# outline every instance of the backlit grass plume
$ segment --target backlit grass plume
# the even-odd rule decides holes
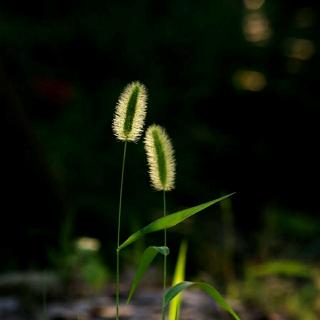
[[[144,140],[148,163],[151,183],[154,188],[159,191],[168,191],[174,189],[175,175],[175,166],[174,151],[170,139],[167,134],[164,128],[158,125],[151,125],[148,129]]]
[[[164,128],[155,124],[150,126],[147,130],[144,142],[149,166],[149,170],[151,183],[154,188],[159,191],[163,191],[163,216],[166,217],[166,191],[174,189],[175,171],[175,166],[174,151],[170,140]],[[167,265],[167,256],[164,254],[163,281],[163,290],[166,291]],[[163,299],[162,308],[162,320],[166,319],[165,303]],[[167,247],[167,230],[164,228],[164,247]]]
[[[122,199],[123,187],[124,173],[126,158],[127,142],[137,142],[141,135],[142,134],[144,122],[146,114],[146,106],[147,98],[146,89],[144,85],[137,81],[135,81],[126,86],[119,98],[116,108],[114,119],[112,125],[115,136],[120,140],[124,142],[120,188],[119,196],[118,219],[117,242],[116,282],[116,319],[119,320],[119,296],[120,280],[119,253],[118,249],[120,244],[121,220],[122,206]]]
[[[123,91],[120,96],[117,104],[114,118],[112,127],[115,135],[119,140],[126,141],[131,141],[136,142],[140,137],[142,133],[146,114],[147,95],[145,86],[139,82],[135,81],[127,85]]]

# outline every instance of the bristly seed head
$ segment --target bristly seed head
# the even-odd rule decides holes
[[[144,122],[146,116],[147,98],[147,92],[146,87],[141,83],[136,81],[127,85],[121,94],[118,101],[112,126],[114,133],[118,140],[126,141],[130,141],[137,142],[141,135],[143,130]]]
[[[159,191],[163,190],[168,191],[174,189],[175,171],[175,164],[174,151],[170,139],[167,134],[164,128],[158,125],[153,125],[149,126],[147,130],[144,141],[147,157],[149,168],[151,183],[154,188]]]

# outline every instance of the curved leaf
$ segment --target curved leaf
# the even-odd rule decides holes
[[[117,250],[119,251],[137,240],[146,234],[162,230],[170,228],[176,225],[197,213],[200,212],[208,207],[225,199],[229,197],[235,193],[233,193],[226,195],[214,200],[201,204],[197,206],[182,210],[165,216],[154,221],[145,227],[134,233],[124,242],[119,246]]]
[[[173,299],[180,293],[184,290],[194,286],[198,287],[203,291],[207,293],[217,304],[219,306],[233,316],[234,319],[239,320],[240,320],[239,316],[238,316],[224,299],[217,290],[208,284],[203,282],[193,282],[183,281],[185,282],[181,282],[174,286],[170,288],[166,291],[164,299],[166,308],[171,301]]]
[[[145,250],[143,254],[139,265],[135,276],[132,282],[129,294],[127,301],[127,303],[129,303],[141,279],[144,274],[153,260],[156,256],[159,253],[165,256],[169,254],[169,248],[165,246],[150,246]]]

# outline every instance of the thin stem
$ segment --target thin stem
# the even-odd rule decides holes
[[[167,271],[167,257],[168,256],[164,255],[163,275],[163,292],[162,311],[162,320],[165,320],[166,318],[166,313],[164,301],[164,297],[166,289]],[[166,194],[164,189],[163,192],[163,216],[166,216]],[[167,229],[164,229],[164,246],[167,246]]]
[[[117,241],[117,250],[116,254],[117,258],[116,267],[116,319],[118,320],[119,318],[119,294],[120,278],[119,255],[119,251],[118,249],[120,245],[120,241],[121,221],[122,201],[122,200],[124,173],[126,156],[127,142],[126,140],[124,144],[123,157],[122,163],[121,180],[120,188],[119,203],[118,220]]]

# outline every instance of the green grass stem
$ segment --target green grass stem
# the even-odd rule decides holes
[[[127,141],[124,142],[123,158],[122,162],[121,181],[120,186],[119,203],[118,220],[117,237],[116,264],[116,320],[120,319],[119,316],[119,302],[120,282],[120,270],[119,255],[119,251],[118,249],[120,245],[121,220],[122,204],[123,184],[124,178],[124,174],[126,155],[127,145]]]
[[[165,320],[166,318],[166,311],[164,298],[164,294],[166,290],[167,274],[167,257],[168,256],[164,255],[163,275],[163,292],[162,311],[162,320]],[[166,192],[167,191],[163,190],[163,215],[165,218],[166,214]],[[167,247],[167,230],[165,227],[164,232],[164,246]]]

